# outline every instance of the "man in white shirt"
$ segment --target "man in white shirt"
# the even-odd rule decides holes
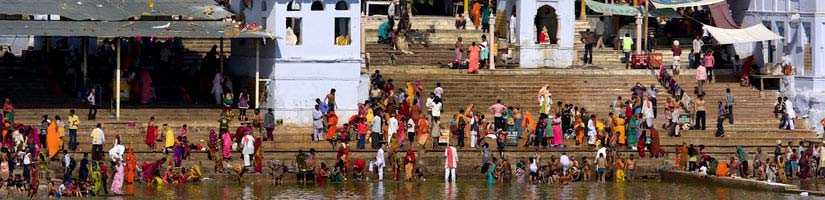
[[[314,128],[313,136],[313,140],[316,141],[321,141],[324,139],[323,136],[324,123],[323,122],[323,114],[320,110],[320,106],[319,105],[315,105],[315,109],[313,112],[313,130]]]
[[[564,172],[567,172],[569,169],[571,165],[569,157],[567,156],[565,152],[563,152],[559,160],[562,165]]]
[[[642,108],[642,114],[646,121],[645,121],[647,126],[645,127],[653,127],[654,112],[653,108],[654,108],[652,103],[649,97],[645,95]]]
[[[704,44],[704,43],[700,38],[699,36],[696,36],[692,42],[693,53],[700,54],[701,57],[702,47]]]
[[[451,180],[454,184],[456,181],[456,172],[455,170],[457,166],[457,163],[458,157],[456,148],[449,145],[448,145],[445,150],[445,182],[449,183]]]
[[[587,127],[588,131],[587,136],[588,134],[588,145],[591,146],[591,147],[595,145],[596,136],[598,133],[596,129],[596,122],[595,124],[596,117],[593,113],[587,123]]]
[[[251,134],[251,132],[247,132],[243,139],[242,140],[243,147],[242,151],[244,162],[244,166],[247,167],[251,166],[250,158],[254,153],[254,147],[255,139]]]
[[[93,130],[91,134],[92,140],[92,159],[96,161],[98,161],[102,160],[103,152],[103,144],[105,141],[105,137],[104,133],[102,129],[102,126],[99,122]]]
[[[109,150],[109,155],[112,160],[112,162],[116,162],[119,160],[123,160],[123,155],[125,151],[125,146],[121,145],[119,141],[117,141],[114,145],[114,147]]]
[[[441,88],[441,83],[439,82],[436,83],[436,88],[435,88],[433,93],[434,93],[436,97],[441,98],[442,98],[443,90],[442,86]]]
[[[382,130],[382,121],[380,116],[382,116],[380,111],[375,113],[376,118],[375,116],[372,120],[371,125],[371,136],[372,140],[371,142],[374,149],[380,148],[380,143],[382,142],[380,137]]]
[[[399,128],[399,123],[397,119],[396,120],[396,115],[395,113],[391,113],[391,118],[387,121],[388,125],[387,142],[388,145],[392,144],[391,142],[393,134],[397,132]]]
[[[795,128],[795,124],[794,123],[796,115],[793,105],[793,104],[787,97],[783,97],[784,101],[786,114],[787,119],[785,128],[790,130],[794,130]]]
[[[516,30],[517,21],[516,12],[512,12],[508,24],[509,32],[508,38],[510,43],[513,44],[517,44],[518,42],[518,38],[517,40],[516,35],[515,28]]]
[[[595,23],[593,28],[595,31],[596,36],[597,40],[595,48],[602,49],[606,48],[605,47],[603,40],[604,36],[605,26],[604,27],[603,17],[599,17],[599,20]]]
[[[379,181],[383,180],[383,173],[385,165],[384,156],[383,144],[379,143],[378,147],[379,147],[377,152],[376,154],[376,158],[372,163],[370,169],[373,169],[374,166],[377,171]]]

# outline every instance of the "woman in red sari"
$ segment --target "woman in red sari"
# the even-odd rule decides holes
[[[254,148],[254,153],[255,151],[254,158],[254,172],[257,173],[262,173],[262,160],[263,160],[262,156],[263,154],[261,146],[262,142],[262,138],[259,137],[255,139]]]
[[[149,147],[150,149],[154,149],[155,147],[156,139],[156,135],[157,131],[154,124],[154,116],[150,117],[150,120],[147,125],[145,142]]]

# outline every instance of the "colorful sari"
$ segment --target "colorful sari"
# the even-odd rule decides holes
[[[524,112],[524,117],[521,126],[522,126],[522,130],[524,130],[524,134],[520,143],[520,146],[526,146],[528,142],[530,135],[533,133],[536,126],[536,123],[533,118],[529,111]]]
[[[116,172],[113,178],[113,181],[111,187],[111,191],[116,194],[121,194],[123,193],[122,189],[124,178],[124,167],[122,162],[120,162],[116,165],[115,170]]]
[[[616,134],[618,134],[618,143],[622,145],[628,144],[627,143],[627,138],[625,124],[625,120],[622,118],[618,117],[614,117],[613,122],[613,129]]]
[[[255,152],[254,155],[254,171],[257,173],[261,173],[262,171],[262,163],[263,159],[262,156],[263,154],[261,144],[262,144],[262,140],[261,138],[257,138],[255,139],[254,148]]]
[[[419,117],[417,129],[418,128],[417,134],[418,140],[419,145],[425,145],[427,140],[430,136],[430,130],[428,122],[429,121],[425,118],[420,118]]]
[[[125,179],[127,184],[135,183],[134,182],[136,167],[136,159],[133,150],[130,149],[126,154],[125,159],[126,163],[125,172]]]
[[[561,118],[560,116],[555,116],[557,117],[553,118],[553,126],[552,124],[553,135],[552,140],[554,145],[561,145],[563,141],[561,140],[563,139],[562,137]]]
[[[472,45],[468,47],[469,55],[469,60],[468,73],[477,73],[479,69],[479,55],[481,48],[477,45]]]
[[[57,132],[58,130],[57,123],[58,122],[54,121],[49,124],[47,131],[46,140],[48,155],[51,158],[55,156],[58,152],[60,148],[59,137]]]
[[[639,122],[636,118],[631,118],[628,124],[627,131],[627,143],[628,147],[633,147],[634,145],[635,147],[638,142],[639,138],[638,131]]]
[[[576,145],[581,145],[583,142],[584,137],[585,133],[585,125],[583,122],[581,117],[576,117],[574,124],[575,124],[574,127],[576,134]]]
[[[327,140],[331,140],[335,138],[337,134],[337,129],[338,119],[337,115],[333,112],[329,112],[327,116],[327,124],[328,130],[325,136],[325,137]]]
[[[149,147],[153,147],[155,145],[157,136],[155,135],[157,131],[156,130],[153,123],[151,122],[149,122],[146,129],[146,135],[145,142]]]
[[[231,157],[232,139],[229,133],[227,132],[225,133],[223,133],[222,138],[223,145],[222,154],[223,158],[227,159]]]

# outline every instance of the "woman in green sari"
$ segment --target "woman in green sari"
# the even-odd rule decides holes
[[[92,166],[91,175],[93,185],[91,189],[94,194],[100,194],[100,191],[103,186],[102,185],[102,176],[100,168],[98,162],[93,162]]]
[[[627,126],[627,144],[629,148],[636,150],[636,146],[638,142],[639,137],[638,132],[639,128],[639,121],[637,116],[633,115],[630,119]]]
[[[9,98],[6,98],[3,107],[3,114],[4,120],[8,120],[11,124],[14,124],[14,108],[13,104]]]

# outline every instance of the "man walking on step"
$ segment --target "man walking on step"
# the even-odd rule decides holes
[[[730,88],[726,88],[726,94],[725,107],[727,111],[727,117],[729,121],[729,124],[734,124],[733,108],[734,102],[735,101],[733,96],[731,93]]]
[[[78,143],[77,140],[77,133],[80,122],[79,121],[79,117],[75,114],[75,110],[71,109],[73,110],[70,110],[69,121],[69,150],[75,151],[77,148]]]
[[[103,143],[105,142],[105,138],[104,133],[102,129],[102,126],[99,122],[93,130],[91,134],[92,140],[92,159],[96,161],[100,161],[102,158],[103,153],[102,148],[103,150]]]
[[[785,124],[784,128],[787,130],[794,130],[795,128],[795,123],[794,123],[796,115],[793,105],[793,104],[787,97],[783,97],[785,108],[785,115],[786,117]]]
[[[498,99],[496,104],[494,104],[488,108],[494,115],[494,126],[495,124],[494,130],[503,129],[504,127],[505,122],[502,113],[506,112],[507,108],[502,104],[500,99]]]
[[[584,34],[581,39],[585,47],[583,59],[584,65],[592,64],[592,57],[593,51],[592,53],[593,48],[594,38],[593,33],[589,30],[591,29],[586,29],[585,33]]]
[[[626,32],[625,37],[622,38],[622,48],[624,56],[624,58],[623,62],[627,63],[626,64],[626,69],[629,69],[631,61],[630,59],[630,55],[632,48],[633,43],[634,45],[633,39],[631,38],[629,33],[627,33]]]

